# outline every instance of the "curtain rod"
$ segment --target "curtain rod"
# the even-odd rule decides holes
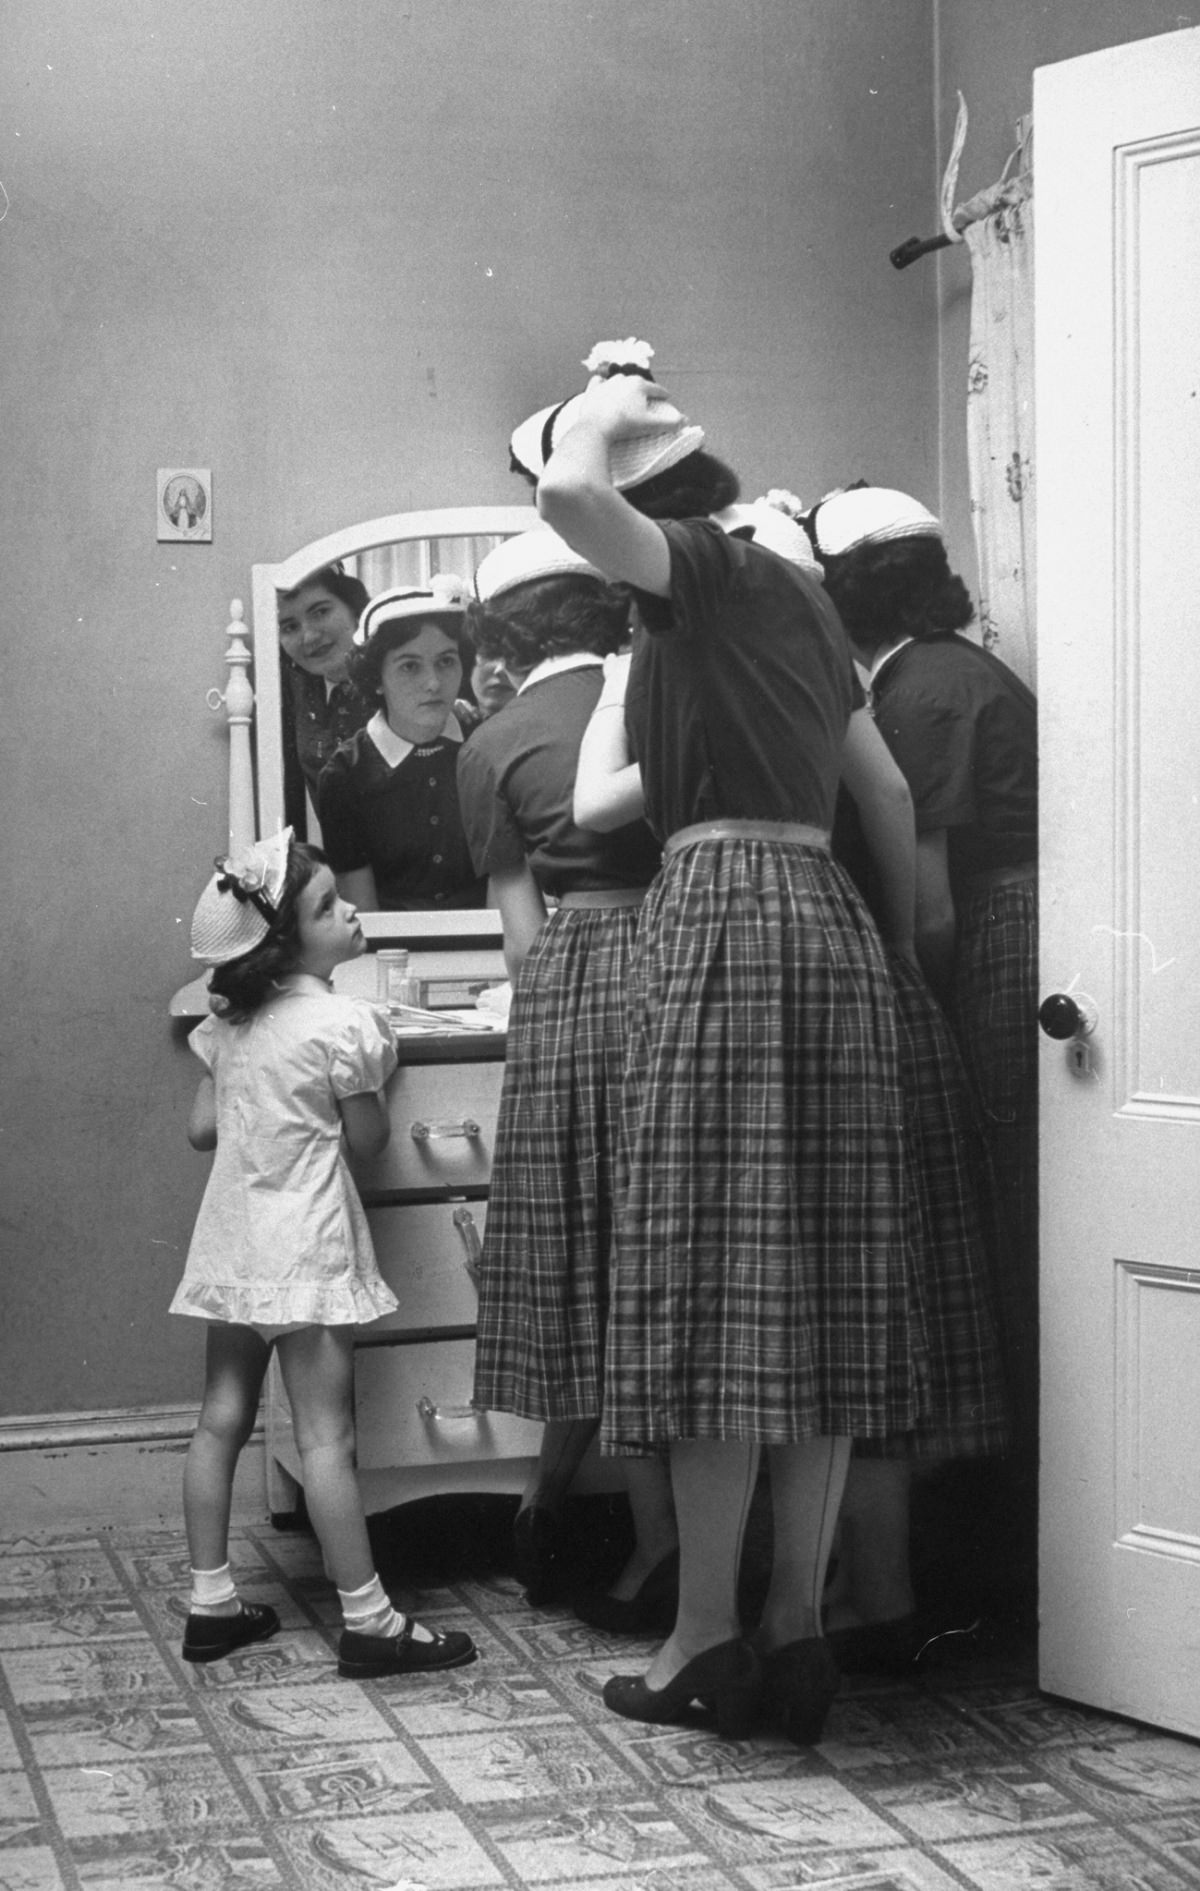
[[[897,270],[903,270],[925,255],[963,241],[963,230],[1005,206],[1018,204],[1028,197],[1031,187],[1032,118],[1024,115],[1017,123],[1017,144],[1009,156],[997,184],[975,195],[957,207],[952,206],[957,187],[958,168],[967,128],[967,109],[961,91],[958,95],[958,113],[953,144],[941,187],[942,231],[936,236],[923,239],[911,237],[890,251],[889,260]]]
[[[911,237],[895,248],[889,254],[889,260],[897,270],[903,270],[923,256],[931,252],[950,245],[954,240],[944,234],[940,234],[934,237],[923,239]]]
[[[898,271],[906,268],[922,256],[963,240],[951,220],[960,159],[968,129],[968,111],[962,91],[958,91],[956,121],[951,150],[941,183],[940,200],[942,229],[937,236],[924,239],[911,237],[890,252],[889,260]]]

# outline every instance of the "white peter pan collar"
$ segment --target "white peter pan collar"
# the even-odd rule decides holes
[[[416,745],[399,736],[391,727],[381,709],[375,713],[366,726],[366,733],[390,768],[394,770],[413,752]],[[443,739],[461,743],[463,732],[451,707],[442,730],[424,747]]]

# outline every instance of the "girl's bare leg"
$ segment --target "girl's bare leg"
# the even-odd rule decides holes
[[[355,1468],[355,1445],[352,1396],[354,1327],[310,1327],[282,1335],[276,1342],[282,1374],[292,1410],[307,1509],[322,1552],[327,1573],[340,1591],[356,1591],[371,1580],[375,1571]]]
[[[206,1349],[206,1384],[200,1415],[185,1461],[184,1478],[185,1527],[192,1569],[209,1572],[219,1570],[228,1562],[228,1539],[234,1477],[239,1456],[254,1427],[270,1346],[250,1327],[214,1322],[208,1326]]]

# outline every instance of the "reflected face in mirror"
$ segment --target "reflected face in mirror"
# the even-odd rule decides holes
[[[344,680],[358,620],[350,607],[319,582],[302,584],[295,592],[279,597],[278,610],[279,642],[285,654],[300,668],[332,683]]]
[[[457,643],[437,622],[424,622],[416,636],[385,654],[381,667],[381,693],[388,723],[395,734],[417,746],[435,740],[441,733],[461,684],[462,666]]]
[[[515,696],[517,686],[502,659],[477,656],[471,675],[472,693],[483,717],[489,717]]]

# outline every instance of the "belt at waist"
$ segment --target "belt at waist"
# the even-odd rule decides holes
[[[965,876],[962,883],[964,890],[968,892],[983,891],[1005,886],[1026,883],[1037,879],[1038,867],[1036,860],[1011,866],[1003,866]]]
[[[621,888],[567,892],[558,897],[559,908],[622,908],[639,906],[644,902],[648,887],[627,887]]]
[[[807,824],[731,818],[691,825],[677,831],[668,838],[664,847],[664,860],[684,849],[707,839],[741,839],[770,841],[810,847],[829,851],[829,832]]]

